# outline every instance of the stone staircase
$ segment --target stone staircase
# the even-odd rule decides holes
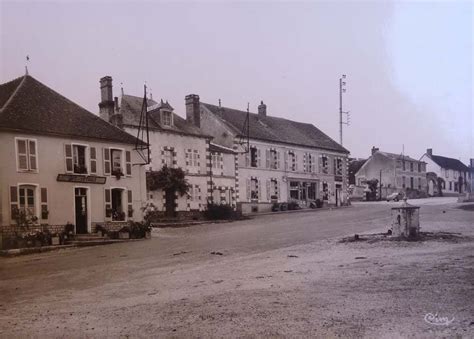
[[[89,234],[75,234],[73,238],[66,241],[68,242],[65,243],[78,246],[90,246],[101,245],[110,243],[114,243],[115,241],[102,236],[101,234],[97,233],[93,233]]]

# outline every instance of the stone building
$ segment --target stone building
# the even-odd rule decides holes
[[[250,121],[246,122],[247,112],[200,102],[199,95],[187,95],[186,100],[186,110],[187,120],[191,122],[203,132],[214,137],[213,142],[223,147],[234,150],[236,199],[239,208],[245,213],[260,211],[269,211],[274,202],[296,201],[303,207],[318,199],[334,205],[341,205],[347,203],[347,161],[349,152],[313,125],[267,115],[266,105],[262,102],[258,108],[258,113],[248,113]],[[250,129],[250,133],[244,131],[247,125]],[[249,138],[248,145],[245,139],[248,133]]]
[[[121,228],[128,220],[142,221],[142,203],[145,198],[145,172],[134,149],[136,138],[113,126],[28,75],[0,85],[0,226],[3,234],[14,229],[20,215],[32,221],[32,227],[42,225],[52,230],[63,227],[67,223],[73,223],[76,233],[90,233],[95,231],[95,225],[99,223]]]
[[[370,156],[355,174],[356,185],[361,186],[368,180],[377,179],[382,186],[382,199],[391,193],[398,192],[417,191],[423,194],[427,192],[426,165],[425,161],[416,160],[406,155],[390,153],[381,151],[377,148],[373,147]]]
[[[199,127],[188,118],[184,119],[174,112],[174,108],[166,101],[156,101],[151,98],[147,98],[149,141],[151,152],[151,162],[147,167],[147,171],[159,171],[165,164],[169,167],[181,168],[185,171],[187,180],[190,186],[188,194],[181,196],[177,194],[174,198],[177,211],[180,217],[194,217],[195,213],[205,209],[208,201],[212,201],[214,196],[216,202],[235,206],[235,167],[233,161],[229,161],[229,157],[233,158],[232,149],[228,149],[211,144],[212,137],[203,133]],[[144,97],[123,94],[119,97],[113,97],[112,79],[109,75],[100,79],[101,93],[101,101],[99,105],[101,118],[121,128],[130,134],[136,136],[139,128],[143,101]],[[148,199],[161,211],[166,212],[167,208],[165,191],[160,190],[148,192]]]
[[[443,195],[458,195],[470,190],[470,177],[469,168],[463,163],[460,160],[443,156],[433,154],[433,151],[430,147],[426,152],[421,159],[427,163],[427,172],[435,173],[439,179]],[[429,190],[431,190],[433,186],[438,184],[433,181],[429,181]]]

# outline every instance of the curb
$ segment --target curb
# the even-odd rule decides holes
[[[270,212],[255,213],[249,214],[247,214],[244,216],[255,217],[267,215],[289,214],[294,213],[303,213],[316,212],[332,210],[336,210],[354,207],[351,205],[348,206],[332,207],[327,207],[311,209],[311,208],[295,210],[280,211]]]
[[[145,238],[141,239],[115,239],[103,240],[92,242],[81,242],[72,244],[64,245],[46,246],[38,247],[34,247],[14,249],[4,250],[0,250],[0,257],[12,257],[31,254],[47,252],[58,250],[71,248],[88,247],[103,245],[107,245],[121,243],[148,240]]]
[[[177,228],[193,226],[201,225],[206,224],[213,224],[228,223],[233,222],[239,220],[208,220],[204,221],[182,222],[180,224],[179,222],[173,223],[152,223],[152,227],[155,228]]]

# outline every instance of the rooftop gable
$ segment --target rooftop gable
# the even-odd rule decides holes
[[[457,159],[442,156],[436,155],[432,155],[430,156],[429,156],[435,163],[441,167],[446,169],[450,169],[464,172],[469,170],[469,168],[459,160]]]
[[[62,136],[72,138],[88,138],[130,144],[135,144],[136,138],[103,120],[50,88],[29,75],[25,76],[4,84],[0,85],[0,129],[14,130],[33,134]]]
[[[270,116],[264,116],[253,113],[250,113],[250,138],[255,139],[272,142],[289,144],[313,148],[318,148],[338,152],[349,153],[349,151],[311,124],[298,122],[282,118]],[[221,117],[232,130],[238,135],[242,134],[242,129],[247,116],[247,112],[233,109],[225,107],[221,107],[205,103],[200,104],[217,116]]]

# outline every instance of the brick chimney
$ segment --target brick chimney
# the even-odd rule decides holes
[[[190,94],[185,97],[186,111],[186,120],[197,127],[200,128],[200,99],[198,95],[194,94]]]
[[[426,150],[426,154],[430,157],[433,155],[433,151],[432,148],[430,148]]]
[[[99,104],[99,114],[102,119],[110,123],[110,119],[114,113],[115,104],[113,98],[112,81],[112,77],[108,76],[104,76],[104,77],[100,79],[101,101]]]
[[[262,100],[261,103],[258,107],[258,115],[264,117],[268,116],[267,115],[266,109],[267,107],[263,102]]]
[[[379,152],[379,148],[376,148],[375,146],[373,147],[372,147],[371,151],[371,155],[374,155],[378,150]]]

